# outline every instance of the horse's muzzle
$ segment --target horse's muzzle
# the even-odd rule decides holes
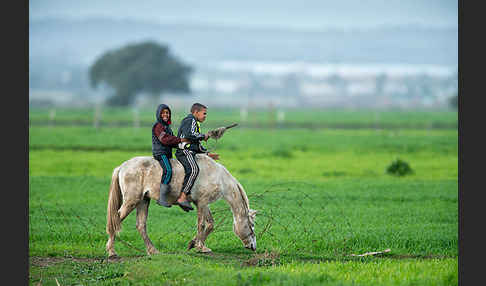
[[[244,247],[251,250],[254,251],[256,250],[256,241],[253,241],[251,242],[247,245]]]

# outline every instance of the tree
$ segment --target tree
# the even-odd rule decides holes
[[[89,74],[91,86],[95,89],[102,81],[115,89],[115,95],[108,99],[108,104],[124,106],[131,104],[134,100],[135,96],[138,92],[145,92],[155,96],[163,92],[189,93],[190,91],[188,80],[189,75],[192,71],[191,67],[183,63],[170,54],[168,47],[151,41],[138,44],[131,44],[116,50],[111,50],[106,52],[99,58],[95,62],[89,69]]]

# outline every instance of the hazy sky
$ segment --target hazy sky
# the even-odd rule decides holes
[[[312,28],[316,29],[329,27],[352,28],[364,28],[382,25],[402,25],[417,24],[427,26],[457,28],[458,18],[458,0],[334,0],[330,1],[320,0],[297,0],[293,1],[279,0],[250,0],[238,1],[216,0],[185,0],[181,1],[149,0],[136,1],[132,0],[75,0],[71,1],[61,0],[29,0],[29,18],[34,19],[49,17],[62,17],[82,19],[88,17],[107,17],[121,19],[133,19],[166,23],[191,23],[239,26],[253,26],[304,28]]]

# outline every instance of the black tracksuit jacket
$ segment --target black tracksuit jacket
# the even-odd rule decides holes
[[[200,129],[199,124],[196,119],[192,114],[188,114],[181,122],[181,124],[179,127],[177,137],[182,138],[188,138],[191,142],[185,144],[184,149],[192,151],[196,153],[207,153],[207,150],[202,145],[200,141],[204,139],[205,134],[201,133]],[[183,153],[181,149],[177,149],[176,154],[178,153],[182,155]]]

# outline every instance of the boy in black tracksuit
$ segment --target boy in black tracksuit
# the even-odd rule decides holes
[[[161,165],[163,172],[160,187],[160,199],[156,202],[160,205],[167,207],[172,207],[167,201],[167,196],[170,192],[169,184],[172,177],[172,168],[169,160],[172,158],[172,148],[183,142],[188,140],[174,136],[173,132],[170,127],[171,121],[171,110],[166,104],[160,104],[156,111],[156,121],[152,127],[152,152],[153,156]]]
[[[176,158],[180,161],[183,166],[185,171],[185,175],[181,192],[181,196],[177,202],[187,202],[190,206],[190,202],[188,202],[186,196],[190,194],[191,189],[199,173],[199,168],[195,158],[196,153],[204,153],[217,160],[219,158],[217,154],[210,154],[201,144],[201,140],[207,141],[210,135],[201,133],[200,128],[200,123],[205,121],[207,114],[207,107],[199,103],[194,103],[191,108],[191,114],[188,115],[182,120],[178,130],[178,137],[189,140],[189,142],[183,142],[177,146],[178,148],[175,153]],[[184,209],[193,209],[193,207]]]

